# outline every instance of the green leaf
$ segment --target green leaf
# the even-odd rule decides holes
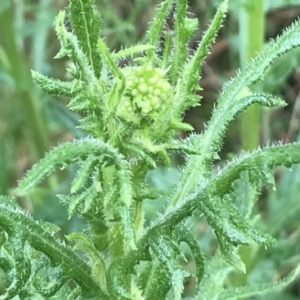
[[[187,18],[186,19],[187,0],[182,0],[184,1],[179,0],[176,4],[175,21],[175,42],[174,40],[175,48],[173,62],[171,72],[175,78],[177,77],[179,72],[181,72],[184,64],[187,57],[187,42],[191,36],[192,32],[188,32],[185,30]]]
[[[181,206],[169,208],[163,216],[161,216],[154,221],[141,241],[147,237],[147,233],[150,234],[161,228],[167,229],[177,225],[181,221],[192,215],[195,210],[198,209],[203,212],[208,220],[214,228],[220,244],[223,254],[229,262],[230,262],[244,271],[243,265],[237,253],[237,249],[238,245],[251,243],[251,239],[266,246],[272,244],[273,240],[253,228],[236,212],[235,208],[227,202],[222,208],[222,203],[215,203],[212,201],[219,197],[224,198],[224,195],[231,193],[231,184],[240,177],[241,172],[247,170],[254,171],[258,169],[263,165],[270,171],[274,166],[281,165],[290,166],[294,163],[300,163],[300,144],[296,143],[292,144],[275,146],[257,150],[250,154],[246,154],[230,163],[230,164],[216,175],[213,179],[200,182],[200,186],[190,195],[186,194]],[[224,219],[227,220],[224,227]]]
[[[130,290],[128,286],[126,286],[125,282],[126,276],[134,271],[134,265],[143,257],[139,257],[139,254],[135,251],[131,251],[130,255],[126,255],[126,257],[115,259],[110,266],[107,273],[107,288],[110,296],[113,299],[131,300]],[[145,257],[145,251],[143,255]]]
[[[39,73],[35,71],[31,71],[31,74],[33,79],[42,89],[45,93],[53,95],[62,95],[68,97],[72,97],[75,91],[73,90],[73,86],[72,82],[66,82],[59,80],[50,78]]]
[[[237,269],[243,272],[244,273],[246,273],[246,267],[240,256],[238,252],[238,247],[236,247],[231,243],[228,240],[228,238],[223,238],[222,233],[220,234],[219,235],[217,231],[216,234],[221,252],[225,260]]]
[[[131,205],[133,198],[132,185],[130,179],[131,181],[131,174],[125,169],[121,169],[117,171],[117,175],[119,183],[118,184],[120,189],[119,192],[120,202],[121,204],[126,206],[128,210]]]
[[[30,272],[27,266],[25,267],[27,260],[24,260],[23,251],[25,238],[31,247],[47,256],[51,260],[52,264],[57,266],[60,265],[63,271],[64,275],[73,280],[80,286],[85,293],[90,294],[98,295],[104,299],[109,299],[98,286],[94,282],[90,275],[91,271],[89,266],[82,260],[69,248],[56,241],[54,237],[35,222],[24,212],[20,209],[14,209],[4,204],[0,204],[0,227],[4,229],[10,236],[14,236],[9,240],[14,250],[14,257],[17,263],[16,268],[17,274],[21,274],[24,272]],[[25,286],[29,276],[17,276],[15,280],[18,282],[18,289]],[[27,228],[26,232],[23,228]],[[17,231],[17,235],[13,234]]]
[[[189,230],[184,226],[177,226],[176,231],[178,242],[185,242],[189,247],[192,253],[196,266],[196,274],[198,283],[200,283],[203,277],[205,269],[204,262],[204,256],[201,250],[199,245]]]
[[[86,182],[91,175],[91,174],[97,163],[97,158],[93,156],[91,156],[83,162],[77,172],[76,176],[73,181],[71,187],[71,193],[76,193],[79,189],[83,187]]]
[[[263,106],[272,107],[282,107],[286,105],[286,103],[278,97],[269,94],[259,93],[253,93],[247,88],[243,88],[239,95],[235,98],[230,99],[225,103],[220,102],[213,112],[210,120],[208,124],[207,129],[203,135],[201,144],[203,153],[208,153],[206,149],[210,149],[211,153],[206,159],[209,160],[213,160],[213,154],[219,151],[219,146],[222,142],[226,130],[228,126],[237,115],[243,111],[248,107],[253,104],[257,103]],[[197,144],[199,139],[195,134],[194,139],[194,143]]]
[[[80,46],[88,59],[88,60],[94,71],[96,77],[100,79],[101,68],[102,66],[101,57],[96,45],[99,37],[100,25],[100,19],[99,14],[95,9],[93,0],[71,0],[69,5],[70,11],[70,18],[72,26],[74,30]]]
[[[155,49],[155,46],[151,45],[141,45],[137,44],[139,45],[135,45],[128,48],[122,49],[115,53],[112,53],[112,57],[115,61],[116,60],[129,56],[131,56],[131,58],[134,54],[143,52],[150,49]]]
[[[267,69],[274,59],[280,56],[286,52],[300,45],[300,35],[299,33],[300,21],[297,21],[285,31],[282,35],[272,42],[243,69],[235,78],[225,85],[218,101],[218,105],[214,112],[207,128],[203,135],[197,135],[193,136],[195,145],[204,153],[200,156],[190,158],[185,168],[181,182],[171,202],[176,203],[185,195],[193,190],[195,183],[210,175],[209,166],[216,152],[220,150],[220,145],[226,129],[233,117],[240,111],[241,107],[246,108],[245,101],[254,100],[251,96],[244,98],[245,92],[245,87],[250,87],[262,78]],[[238,108],[233,111],[227,108],[232,106],[233,105]],[[272,100],[267,96],[268,101],[264,101],[267,105]],[[280,103],[276,99],[272,103]],[[266,97],[258,97],[262,100]]]
[[[145,147],[151,154],[151,150],[146,148],[144,144],[143,146],[143,141],[137,140],[139,141],[135,141],[135,143],[129,143],[123,146],[124,148],[125,146],[126,150],[130,151],[134,157],[135,160],[139,159],[141,160],[152,168],[155,169],[156,167],[156,163],[154,159],[147,153],[146,154]]]
[[[56,19],[56,25],[55,29],[61,44],[61,49],[55,58],[61,58],[67,55],[75,65],[76,69],[72,74],[74,77],[83,81],[87,81],[95,83],[96,81],[93,71],[90,67],[87,58],[80,47],[77,40],[76,36],[68,32],[64,24],[65,16],[65,11],[61,11],[58,15]]]
[[[175,103],[174,108],[170,115],[179,117],[184,111],[187,107],[197,105],[199,102],[199,97],[195,96],[196,91],[199,90],[199,71],[204,60],[209,53],[209,49],[211,45],[215,40],[217,34],[222,24],[222,22],[227,12],[228,0],[224,0],[219,7],[208,29],[203,36],[201,41],[196,50],[192,58],[184,67],[181,78],[182,82],[178,82],[181,86],[180,92]],[[176,47],[183,47],[180,44]]]
[[[89,237],[82,233],[76,232],[73,233],[67,236],[68,241],[75,241],[73,249],[76,250],[84,250],[89,256],[91,260],[91,275],[95,282],[99,283],[99,285],[103,291],[106,291],[106,279],[105,275],[106,271],[106,267],[105,263],[103,259],[100,255],[97,250],[92,243]]]
[[[185,279],[190,275],[182,269],[176,259],[179,253],[179,250],[172,242],[160,237],[156,240],[152,240],[150,244],[151,248],[155,254],[156,258],[160,261],[160,263],[166,267],[167,272],[172,289],[173,293],[173,300],[180,300],[184,289],[184,283]]]
[[[220,246],[221,252],[227,261],[245,273],[245,266],[238,254],[238,245],[250,245],[256,242],[266,246],[274,243],[273,239],[265,234],[262,233],[250,226],[250,225],[238,212],[233,205],[229,197],[226,195],[220,199],[216,198],[202,201],[199,204],[199,209],[205,216],[209,224],[213,229],[217,237],[218,242]]]
[[[99,163],[103,160],[105,160],[107,165],[120,165],[121,168],[126,168],[126,163],[121,154],[114,148],[98,139],[86,138],[88,139],[76,140],[59,146],[50,152],[27,172],[26,176],[20,181],[19,186],[16,191],[16,194],[23,195],[35,186],[46,176],[53,172],[56,167],[61,167],[63,168],[81,159],[84,160],[91,155],[99,157]]]
[[[211,185],[206,188],[213,190],[215,194],[223,195],[227,193],[229,184],[230,183],[239,178],[241,172],[247,170],[255,172],[263,166],[267,167],[270,172],[276,166],[283,165],[281,166],[291,167],[292,164],[296,164],[300,163],[300,143],[292,143],[294,144],[276,145],[272,146],[261,149],[256,150],[251,153],[245,153],[228,164],[225,168],[220,171],[215,180],[211,181]]]
[[[284,288],[294,281],[296,278],[300,273],[300,265],[298,265],[298,267],[286,277],[282,280],[274,283],[257,285],[251,286],[247,286],[235,288],[230,288],[226,289],[218,296],[217,300],[235,300],[244,299],[252,296],[259,295],[265,295],[271,292],[273,292],[277,290],[280,290]]]
[[[122,98],[124,90],[125,90],[125,78],[121,70],[115,61],[113,56],[108,49],[103,39],[99,38],[98,41],[97,46],[104,60],[108,66],[111,72],[116,78],[115,82],[111,88],[106,100],[111,111],[115,113],[117,112],[117,106],[120,102]]]
[[[200,135],[191,135],[185,142],[192,150],[201,152],[200,156],[191,156],[184,170],[183,177],[178,188],[177,192],[174,196],[172,202],[175,203],[180,200],[187,191],[190,190],[195,182],[199,180],[200,174],[205,172],[210,163],[214,158],[215,155],[218,151],[227,127],[237,114],[243,111],[249,106],[255,103],[258,103],[265,106],[284,106],[286,103],[276,96],[258,93],[251,93],[248,89],[244,89],[241,95],[233,101],[232,100],[224,106],[219,106],[214,110],[206,131]]]
[[[68,208],[69,218],[76,212],[77,212],[82,215],[85,215],[91,208],[93,204],[95,204],[98,194],[96,190],[93,186],[92,186],[87,189],[77,194],[71,195],[58,195],[58,196],[65,206]]]
[[[42,259],[38,262],[39,263],[35,265],[34,276],[36,280],[33,280],[33,285],[36,291],[44,297],[51,297],[56,295],[62,288],[68,279],[63,273],[63,271],[61,267],[60,266],[56,267],[52,267],[49,262],[44,259]],[[42,278],[45,272],[43,274],[43,268],[46,269],[47,274],[46,278]],[[40,274],[37,272],[41,270]]]
[[[1,295],[0,298],[2,300],[8,300],[13,298],[19,294],[23,289],[27,287],[28,282],[30,278],[31,270],[31,265],[27,257],[26,257],[24,249],[25,245],[26,234],[24,236],[16,231],[15,227],[14,230],[10,230],[10,237],[9,241],[12,243],[13,248],[14,270],[14,276],[13,280],[10,285],[7,289],[4,295]],[[12,222],[7,222],[6,227],[10,223],[12,226]],[[0,208],[1,209],[2,204]]]
[[[131,219],[130,214],[127,208],[123,206],[122,206],[117,209],[117,211],[120,217],[121,221],[120,220],[122,235],[122,239],[124,244],[125,250],[125,254],[129,250],[135,250],[137,249],[135,241],[135,235],[132,222]]]
[[[103,58],[109,67],[111,72],[118,78],[121,80],[121,84],[122,90],[122,92],[125,87],[125,81],[124,76],[121,70],[117,65],[112,54],[110,52],[105,43],[103,39],[99,38],[97,44],[97,46],[103,57]]]
[[[234,269],[234,268],[224,261],[222,257],[218,251],[206,264],[206,270],[205,274],[201,283],[198,287],[198,292],[194,298],[188,300],[208,300],[217,299],[218,295],[222,292],[226,280],[228,276]]]
[[[153,61],[156,47],[158,46],[159,38],[161,34],[162,29],[167,17],[169,12],[171,9],[173,0],[166,0],[160,4],[160,7],[157,15],[153,20],[147,32],[147,36],[149,41],[149,44],[154,46],[155,48],[149,49],[148,50],[146,54],[147,58],[148,63],[149,62]]]
[[[144,272],[146,273],[142,275],[148,277],[144,279],[146,283],[144,289],[144,295],[146,300],[156,299],[159,300],[165,300],[167,294],[171,288],[171,284],[169,280],[168,273],[168,272],[164,264],[161,263],[155,259],[154,258],[149,266],[148,272]]]

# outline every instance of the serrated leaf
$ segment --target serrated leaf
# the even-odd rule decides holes
[[[236,268],[244,273],[246,273],[246,267],[240,256],[238,252],[238,247],[235,247],[220,235],[216,232],[216,235],[218,239],[219,247],[220,245],[220,250],[222,254],[226,261]]]
[[[48,77],[41,74],[37,72],[32,70],[31,73],[33,79],[42,89],[45,93],[53,95],[62,95],[68,97],[72,97],[75,91],[73,89],[73,83],[71,82],[66,82]]]
[[[218,296],[224,288],[224,284],[229,274],[235,269],[226,262],[225,262],[219,251],[206,263],[206,269],[205,274],[201,283],[198,287],[199,291],[194,298],[188,300],[216,300]]]
[[[24,195],[31,189],[38,184],[41,180],[52,172],[53,172],[56,167],[65,167],[81,159],[84,160],[91,155],[98,156],[100,161],[101,161],[100,157],[105,160],[108,164],[119,164],[123,169],[126,165],[125,159],[124,161],[122,155],[118,151],[118,150],[98,139],[86,138],[88,139],[76,140],[62,145],[55,148],[29,170],[24,178],[20,182],[16,192],[19,195]]]
[[[71,195],[58,195],[58,196],[61,200],[63,203],[68,209],[69,219],[76,212],[77,212],[82,215],[85,215],[89,210],[92,206],[93,203],[95,203],[95,199],[97,196],[97,190],[92,186],[87,189],[77,194]]]
[[[64,23],[65,19],[65,11],[61,11],[58,15],[56,19],[56,24],[55,28],[56,32],[61,44],[61,49],[55,58],[61,58],[65,56],[68,56],[76,66],[76,70],[71,74],[76,78],[85,81],[89,78],[89,82],[96,82],[96,79],[92,70],[89,65],[87,58],[80,47],[77,40],[76,36],[66,30]]]
[[[99,78],[100,76],[102,64],[101,57],[96,45],[99,37],[100,25],[100,18],[99,14],[94,6],[94,0],[71,0],[69,5],[70,11],[70,18],[72,26],[75,32],[77,38],[81,47],[94,71],[96,77]]]
[[[166,0],[160,4],[160,7],[158,13],[154,19],[153,20],[147,32],[147,37],[149,41],[149,44],[152,45],[156,47],[159,41],[159,38],[164,24],[167,16],[169,12],[171,9],[172,0]],[[155,49],[148,49],[147,53],[146,54],[148,62],[151,62],[153,59],[155,51]]]
[[[90,276],[91,271],[89,266],[75,254],[72,250],[58,242],[53,236],[47,232],[20,209],[14,209],[4,204],[0,204],[0,227],[2,228],[12,236],[14,231],[17,231],[16,240],[12,240],[11,244],[14,248],[14,254],[17,265],[16,267],[24,272],[28,272],[28,267],[24,267],[28,260],[24,260],[22,241],[26,240],[31,247],[47,256],[51,261],[52,264],[57,266],[60,265],[63,271],[64,275],[73,280],[87,293],[97,295],[106,300],[108,300],[108,298],[100,288],[98,287]],[[24,287],[28,278],[27,276],[23,275],[17,279],[18,285]],[[26,227],[26,232],[22,229]]]
[[[189,275],[189,273],[185,271],[180,267],[178,262],[177,262],[176,258],[179,253],[177,246],[170,241],[168,241],[162,237],[159,237],[156,241],[152,241],[150,245],[151,248],[155,254],[156,258],[160,261],[161,264],[165,265],[172,288],[174,300],[180,300],[182,293],[184,289],[184,285],[183,284],[185,280]]]
[[[297,268],[286,277],[282,280],[274,283],[257,285],[251,286],[247,286],[235,288],[230,288],[226,289],[218,296],[217,300],[235,300],[244,299],[253,296],[260,295],[264,295],[274,291],[283,289],[284,288],[294,281],[296,278],[300,273],[300,264]]]
[[[44,297],[51,297],[58,293],[59,291],[66,282],[68,279],[65,275],[64,277],[63,271],[60,266],[56,267],[53,268],[49,263],[45,263],[45,261],[42,261],[42,262],[35,271],[35,277],[38,277],[37,283],[33,281],[33,285],[38,293],[39,293]],[[38,274],[39,269],[43,269],[41,268],[47,268],[47,279],[46,277],[47,282],[44,281],[46,280],[41,280],[42,275]]]
[[[187,1],[186,0],[182,1],[177,1],[175,15],[175,28],[174,33],[175,31],[174,48],[174,55],[171,69],[169,73],[172,73],[173,77],[177,77],[179,72],[181,71],[187,57],[187,43],[190,38],[193,31],[191,30],[186,30],[186,26],[188,18],[186,16],[187,5]],[[189,29],[192,29],[190,26]]]
[[[203,277],[205,269],[204,262],[204,255],[201,250],[199,245],[192,235],[190,231],[184,226],[178,226],[176,229],[177,239],[178,237],[178,242],[185,242],[189,247],[192,253],[196,266],[196,273],[198,285],[200,283]]]
[[[157,259],[153,259],[151,264],[149,265],[149,269],[147,273],[144,274],[144,276],[148,275],[148,277],[144,279],[145,281],[144,295],[146,300],[156,299],[158,300],[162,300],[166,299],[166,295],[167,295],[171,287],[171,284],[169,279],[168,272],[165,265],[160,263]]]
[[[105,275],[106,271],[106,267],[105,263],[103,259],[99,254],[97,250],[92,243],[89,237],[87,236],[83,233],[77,232],[73,232],[75,233],[69,234],[66,238],[70,241],[74,241],[74,245],[73,249],[76,250],[84,250],[89,256],[91,260],[91,275],[95,282],[98,282],[100,286],[103,290],[105,293],[106,289],[106,279]]]
[[[131,178],[130,173],[125,169],[121,169],[117,171],[118,181],[119,189],[119,193],[120,203],[128,208],[130,207],[133,200],[133,195],[131,181],[130,182]]]
[[[122,49],[117,52],[112,54],[113,59],[116,60],[125,57],[129,56],[133,56],[134,54],[143,52],[149,49],[153,49],[156,48],[152,45],[136,45],[128,48]]]
[[[226,250],[225,247],[229,244],[234,247],[240,245],[249,245],[254,244],[254,241],[261,244],[266,245],[271,245],[274,241],[273,239],[255,229],[249,225],[243,217],[241,217],[237,210],[234,207],[229,197],[225,195],[222,199],[215,198],[213,201],[202,201],[199,205],[199,210],[203,213],[207,220],[214,230],[220,244],[223,244],[222,252]],[[229,251],[226,251],[227,260]]]
[[[97,162],[98,158],[91,156],[91,157],[87,159],[83,162],[78,170],[74,179],[71,185],[71,187],[70,189],[71,193],[76,193],[79,189],[83,187],[85,183],[91,175],[92,172]]]
[[[184,67],[181,78],[183,79],[182,86],[184,87],[181,91],[172,111],[172,116],[180,116],[187,107],[197,105],[199,101],[199,97],[191,97],[199,88],[199,70],[204,60],[209,53],[209,49],[211,45],[215,40],[217,34],[220,28],[221,28],[222,22],[227,12],[228,0],[224,0],[219,7],[209,27],[203,36],[199,44],[195,53],[191,59]],[[191,99],[186,99],[189,97]]]
[[[19,294],[27,285],[30,278],[31,272],[31,265],[27,257],[26,257],[24,249],[26,236],[22,236],[22,233],[18,232],[15,227],[14,230],[10,232],[10,236],[9,241],[11,243],[13,251],[14,269],[14,276],[13,280],[2,296],[1,294],[1,300],[9,300],[13,298]],[[7,222],[7,226],[10,222]],[[0,226],[1,228],[1,223]]]
[[[144,148],[140,145],[142,144],[134,143],[130,143],[126,145],[123,146],[128,150],[133,154],[134,154],[134,159],[138,161],[139,160],[141,159],[146,163],[153,168],[156,168],[156,163],[154,159],[148,154],[146,153]]]
[[[129,211],[126,207],[122,206],[118,208],[117,209],[121,220],[120,223],[122,227],[122,231],[123,237],[122,237],[126,252],[130,249],[131,250],[136,250],[135,234]]]
[[[197,157],[192,157],[188,162],[183,175],[185,180],[180,184],[174,197],[173,203],[177,203],[184,195],[192,190],[195,183],[201,181],[205,177],[209,176],[209,171],[208,167],[212,160],[214,153],[218,151],[226,129],[229,123],[236,113],[240,112],[241,105],[246,105],[242,97],[245,87],[250,87],[262,78],[267,69],[274,59],[280,56],[286,52],[300,45],[300,37],[299,33],[300,21],[296,21],[293,25],[288,28],[283,34],[273,41],[243,69],[235,78],[225,85],[218,101],[218,105],[214,112],[207,129],[203,135],[198,135],[194,140],[195,145],[198,145],[204,155]],[[235,113],[231,110],[236,106]],[[206,156],[209,152],[210,156]]]
[[[276,185],[274,176],[271,171],[268,167],[264,165],[264,162],[261,162],[261,168],[256,170],[254,173],[253,171],[250,173],[251,179],[255,178],[257,178],[253,180],[257,180],[261,182],[267,186],[265,187],[272,189],[270,190],[276,191]]]
[[[125,257],[114,260],[110,266],[107,273],[107,288],[110,296],[114,299],[131,300],[131,295],[129,288],[125,284],[125,280],[126,276],[134,271],[134,266],[138,260],[138,253],[134,250],[130,255],[126,255]]]
[[[220,171],[217,177],[211,182],[212,184],[211,188],[221,195],[222,194],[226,194],[228,191],[228,183],[232,182],[239,178],[241,172],[248,170],[255,172],[261,168],[261,162],[264,162],[264,164],[269,170],[275,167],[280,165],[284,166],[289,167],[293,164],[300,163],[300,143],[292,143],[294,144],[279,145],[275,145],[261,149],[257,149],[251,153],[245,153],[238,158],[229,163],[224,169]]]

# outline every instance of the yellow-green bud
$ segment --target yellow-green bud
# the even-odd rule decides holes
[[[123,73],[125,77],[126,86],[125,90],[125,94],[120,105],[119,112],[124,117],[134,114],[139,119],[140,119],[146,116],[151,117],[157,113],[162,111],[171,100],[171,86],[166,80],[164,71],[158,68],[155,68],[150,65],[133,67],[123,69]]]

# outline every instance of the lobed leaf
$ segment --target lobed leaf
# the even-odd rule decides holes
[[[76,176],[73,181],[71,185],[71,193],[75,193],[81,188],[82,188],[90,176],[92,172],[96,165],[99,158],[92,156],[88,158],[81,164],[81,165],[77,172]]]
[[[199,88],[199,72],[204,60],[209,53],[209,48],[214,41],[219,30],[222,24],[222,22],[227,12],[228,0],[224,0],[219,7],[209,27],[198,46],[196,51],[193,56],[183,69],[181,78],[182,82],[179,81],[180,87],[180,92],[176,100],[174,107],[171,111],[171,115],[174,116],[180,117],[181,115],[188,107],[197,105],[199,102],[199,97],[195,96],[195,94]],[[182,47],[181,44],[177,46]]]
[[[25,267],[26,260],[24,260],[23,253],[24,241],[26,240],[32,248],[45,254],[51,261],[53,265],[60,266],[67,277],[74,280],[86,294],[98,294],[101,299],[109,299],[96,284],[90,276],[91,271],[89,266],[76,255],[72,250],[56,241],[54,237],[35,222],[20,209],[14,209],[4,204],[0,204],[0,227],[1,227],[12,236],[14,231],[18,231],[18,235],[14,236],[18,239],[11,239],[10,241],[14,251],[16,262],[22,264],[20,265],[22,272],[28,272],[28,267]],[[22,287],[25,286],[28,279],[29,278],[25,276],[15,278],[21,282]],[[27,228],[26,232],[22,231],[18,225],[16,228],[15,224],[21,224],[20,226]]]
[[[231,162],[223,169],[219,173],[215,179],[211,183],[209,187],[207,186],[214,194],[223,195],[228,193],[228,188],[233,181],[239,178],[241,172],[247,170],[254,172],[261,169],[262,165],[268,168],[269,172],[276,166],[282,165],[283,166],[289,167],[293,164],[300,164],[300,143],[291,143],[293,144],[277,145],[272,146],[257,150],[250,153],[245,153],[236,159]]]
[[[172,288],[174,300],[180,300],[184,289],[184,285],[183,284],[185,280],[189,274],[181,268],[176,258],[177,258],[179,252],[177,246],[171,242],[161,236],[155,240],[151,240],[150,246],[159,262],[166,267],[167,275]]]
[[[192,135],[186,142],[194,151],[198,151],[202,153],[197,156],[191,156],[184,170],[181,180],[172,200],[174,204],[183,199],[183,195],[186,195],[200,179],[203,176],[209,176],[209,167],[211,162],[214,158],[219,150],[226,128],[236,115],[243,111],[249,106],[255,103],[258,103],[264,106],[284,106],[286,103],[276,96],[260,93],[252,93],[247,89],[244,88],[240,96],[234,100],[231,100],[226,107],[220,108],[219,106],[214,110],[206,131],[200,135]],[[196,169],[195,166],[199,166]]]
[[[187,57],[187,46],[186,44],[191,35],[186,32],[185,28],[187,19],[186,15],[187,5],[187,0],[182,0],[184,1],[179,0],[176,4],[175,21],[175,29],[174,52],[174,58],[171,70],[172,75],[177,78],[179,71],[180,73]]]
[[[69,5],[70,11],[70,17],[71,23],[80,46],[88,59],[89,63],[92,67],[96,77],[100,79],[102,64],[101,57],[96,45],[99,37],[100,25],[100,18],[99,14],[94,6],[94,0],[71,0]]]
[[[134,265],[137,263],[138,257],[137,252],[133,251],[130,256],[123,258],[115,259],[112,263],[108,270],[107,275],[107,288],[110,296],[113,299],[131,300],[131,295],[129,287],[125,285],[125,279],[127,275],[132,273]]]
[[[190,298],[187,300],[217,300],[219,294],[223,291],[225,282],[228,276],[234,269],[232,266],[228,265],[228,263],[224,261],[222,257],[218,251],[211,260],[207,262],[206,267],[206,271],[200,286],[198,286],[198,291],[194,298]]]
[[[153,260],[151,271],[148,278],[147,279],[147,285],[144,290],[145,299],[148,300],[154,299],[161,300],[165,300],[168,293],[172,286],[170,281],[168,271],[165,265],[160,262]]]
[[[89,80],[89,82],[97,82],[93,72],[89,66],[88,60],[78,43],[76,36],[69,32],[67,30],[64,24],[65,16],[65,12],[61,11],[58,15],[56,19],[56,25],[55,29],[61,44],[61,49],[55,58],[61,58],[67,55],[76,66],[76,71],[72,75],[76,78],[85,81]]]
[[[27,235],[25,232],[25,236],[15,230],[11,228],[10,233],[10,241],[13,246],[14,272],[14,276],[13,280],[3,295],[0,296],[0,300],[9,300],[20,294],[19,293],[27,288],[31,273],[31,265],[24,252],[24,247],[26,236]],[[6,229],[8,225],[12,226],[11,220],[5,224]]]
[[[274,283],[264,284],[259,285],[247,286],[235,288],[228,288],[223,290],[217,298],[217,300],[236,300],[243,299],[254,296],[259,295],[264,295],[268,293],[283,289],[284,288],[294,281],[300,273],[300,265],[298,265],[298,267],[282,280]]]
[[[70,241],[75,241],[73,249],[76,250],[82,250],[86,252],[89,256],[91,261],[90,266],[91,264],[91,275],[94,281],[98,283],[102,290],[106,292],[106,279],[105,275],[106,271],[106,266],[105,262],[97,250],[88,236],[83,233],[79,232],[73,232],[66,237]]]
[[[179,244],[181,242],[185,242],[189,247],[192,253],[195,262],[196,268],[196,274],[198,283],[200,283],[203,277],[205,269],[204,261],[204,256],[197,241],[196,241],[191,233],[185,226],[181,225],[176,227],[176,233]]]
[[[56,167],[65,167],[81,159],[84,160],[91,155],[93,155],[99,158],[99,163],[105,161],[109,165],[119,165],[121,167],[126,169],[126,162],[123,157],[123,155],[118,152],[119,151],[108,144],[98,139],[87,138],[80,140],[76,140],[72,142],[66,143],[57,147],[50,152],[27,172],[26,176],[20,181],[15,194],[24,195],[35,186],[46,176],[53,172]]]
[[[137,44],[139,45],[135,45],[128,48],[122,49],[115,53],[112,53],[112,57],[115,61],[116,60],[129,56],[131,56],[131,58],[134,54],[143,52],[150,49],[155,49],[155,46],[151,45],[147,45]]]
[[[37,282],[33,281],[33,285],[36,291],[44,297],[50,297],[54,296],[62,289],[63,285],[67,282],[68,278],[63,273],[63,271],[60,266],[56,267],[51,267],[51,266],[48,261],[44,260],[46,259],[42,259],[36,264],[35,265],[35,269],[33,270],[33,274],[35,274],[31,277],[37,277]],[[42,275],[37,272],[43,268],[47,268],[46,273],[47,271],[47,278],[43,280],[42,280],[41,276]],[[49,283],[49,279],[50,277],[50,281]]]
[[[81,215],[86,215],[89,211],[92,205],[95,201],[98,195],[97,190],[92,186],[79,193],[72,195],[58,195],[58,196],[62,202],[68,209],[69,218],[71,218],[74,213],[77,212]]]
[[[131,220],[130,213],[126,207],[122,206],[117,209],[117,210],[119,214],[121,221],[120,220],[122,234],[123,244],[124,242],[125,254],[129,250],[135,250],[137,249],[136,245],[134,228]]]
[[[216,231],[223,253],[227,260],[239,267],[243,270],[243,266],[237,255],[236,248],[239,244],[247,243],[252,239],[259,243],[267,245],[272,244],[273,240],[255,230],[241,217],[228,206],[224,206],[221,212],[213,212],[214,209],[220,210],[221,205],[210,201],[216,197],[223,197],[231,192],[230,188],[233,182],[240,177],[241,171],[249,170],[254,172],[262,167],[262,163],[270,169],[278,165],[290,166],[295,163],[300,163],[300,144],[296,143],[292,144],[275,146],[257,150],[250,154],[245,155],[231,163],[214,178],[203,183],[191,194],[186,196],[182,204],[167,210],[164,216],[158,218],[151,226],[145,234],[141,241],[149,234],[153,234],[153,232],[160,231],[160,228],[172,228],[180,222],[193,214],[196,209],[204,212],[213,226],[217,228],[223,233],[218,236],[218,231]],[[228,227],[223,228],[222,219],[222,214],[233,214],[227,221]],[[208,209],[213,211],[205,211]],[[221,218],[217,217],[221,214]],[[232,232],[230,227],[234,229]],[[229,212],[226,211],[229,207]],[[230,230],[226,232],[229,227]]]
[[[37,72],[32,70],[31,73],[33,79],[42,89],[45,93],[53,95],[62,95],[67,97],[71,97],[74,95],[73,84],[72,82],[66,82],[48,77],[41,74]]]
[[[173,0],[166,0],[160,4],[160,7],[157,15],[152,22],[147,32],[147,36],[149,41],[149,44],[155,47],[155,48],[148,49],[146,53],[147,60],[148,62],[152,62],[154,58],[155,50],[159,41],[159,37],[160,37],[163,26],[170,11],[172,7]]]
[[[281,105],[277,99],[271,101],[270,96],[254,97],[249,96],[244,99],[245,91],[245,87],[250,87],[262,77],[273,60],[288,51],[300,45],[300,33],[299,35],[300,19],[291,26],[279,37],[268,45],[262,53],[255,58],[231,81],[225,85],[222,93],[218,101],[218,105],[214,112],[207,129],[203,135],[193,135],[194,142],[201,150],[203,154],[197,157],[191,157],[188,162],[183,173],[182,179],[178,188],[173,197],[172,203],[176,203],[192,190],[195,183],[210,175],[210,164],[215,154],[219,150],[222,139],[226,129],[229,123],[239,111],[247,107],[246,103],[251,104],[251,100],[258,99],[264,103],[261,104],[274,105]],[[236,110],[228,109],[234,103]],[[225,113],[226,118],[223,117]]]

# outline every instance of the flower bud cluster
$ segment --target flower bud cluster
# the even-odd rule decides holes
[[[147,116],[153,117],[157,113],[163,110],[168,102],[170,104],[171,87],[165,78],[164,73],[161,69],[148,65],[132,68],[126,68],[123,70],[126,82],[125,98],[124,96],[121,103],[122,107],[122,115],[134,114],[137,117],[141,118]]]

